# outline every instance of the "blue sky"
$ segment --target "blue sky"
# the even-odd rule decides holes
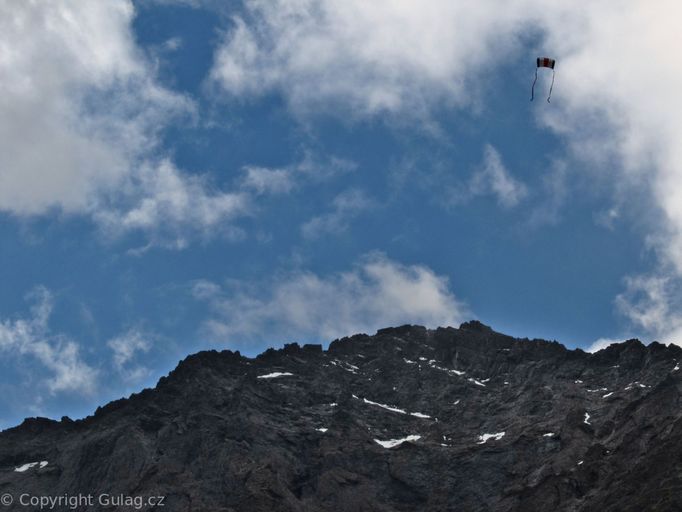
[[[682,156],[677,144],[682,134],[682,66],[664,57],[679,36],[670,20],[682,14],[676,2],[627,0],[628,10],[609,0],[578,6],[573,2],[432,0],[426,3],[351,0],[193,1],[114,0],[101,2],[5,3],[0,9],[0,386],[0,429],[29,416],[84,416],[103,403],[153,384],[187,354],[203,349],[236,348],[249,356],[289,341],[329,343],[333,338],[397,324],[454,325],[474,317],[513,336],[557,339],[568,346],[592,349],[633,336],[676,343],[682,333],[679,296],[682,268]],[[534,103],[529,101],[535,58],[541,54],[558,58],[552,104],[544,101],[551,74],[542,69]]]

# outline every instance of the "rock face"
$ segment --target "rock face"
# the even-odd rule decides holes
[[[474,321],[455,328],[431,330],[416,326],[383,329],[373,336],[359,335],[334,341],[326,352],[319,346],[293,344],[249,359],[231,351],[198,353],[184,360],[154,388],[102,407],[92,416],[80,421],[33,419],[0,434],[0,494],[9,493],[16,501],[5,510],[38,510],[17,505],[20,496],[94,495],[141,497],[165,496],[164,511],[517,511],[682,511],[682,348],[629,340],[591,355],[553,342],[510,338]],[[97,505],[77,510],[135,510]]]

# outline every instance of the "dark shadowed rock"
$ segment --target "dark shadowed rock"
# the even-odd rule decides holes
[[[41,496],[80,495],[166,496],[164,510],[173,511],[507,511],[636,512],[682,510],[682,392],[681,348],[654,343],[646,347],[637,339],[615,344],[595,354],[569,350],[555,342],[516,339],[493,331],[476,320],[454,328],[427,329],[408,325],[333,341],[325,352],[320,345],[287,344],[282,350],[269,349],[252,360],[232,351],[206,351],[188,357],[155,387],[97,409],[94,415],[82,420],[33,418],[0,434],[0,494]],[[77,510],[134,510],[94,505]],[[37,510],[12,504],[7,510]]]

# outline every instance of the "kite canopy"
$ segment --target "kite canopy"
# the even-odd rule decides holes
[[[532,86],[531,96],[530,101],[533,101],[534,97],[534,88],[537,81],[538,75],[538,69],[542,67],[544,68],[548,68],[552,70],[552,80],[547,101],[549,104],[553,87],[555,74],[554,70],[556,61],[554,59],[546,57],[538,57],[536,61],[536,66],[535,79]]]
[[[553,59],[545,57],[540,57],[538,58],[537,59],[537,67],[546,67],[552,69],[554,69],[556,61]]]

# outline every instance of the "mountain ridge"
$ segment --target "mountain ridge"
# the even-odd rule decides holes
[[[324,351],[321,345],[291,343],[249,359],[231,350],[198,352],[182,360],[157,386],[107,404],[83,420],[33,418],[0,433],[0,491],[40,493],[112,492],[165,495],[168,510],[501,510],[678,510],[682,508],[682,380],[678,362],[682,357],[681,347],[629,340],[590,354],[578,349],[570,350],[555,341],[518,339],[497,332],[473,320],[460,326],[434,329],[408,325],[336,339]],[[38,460],[47,462],[21,471],[15,470]]]

